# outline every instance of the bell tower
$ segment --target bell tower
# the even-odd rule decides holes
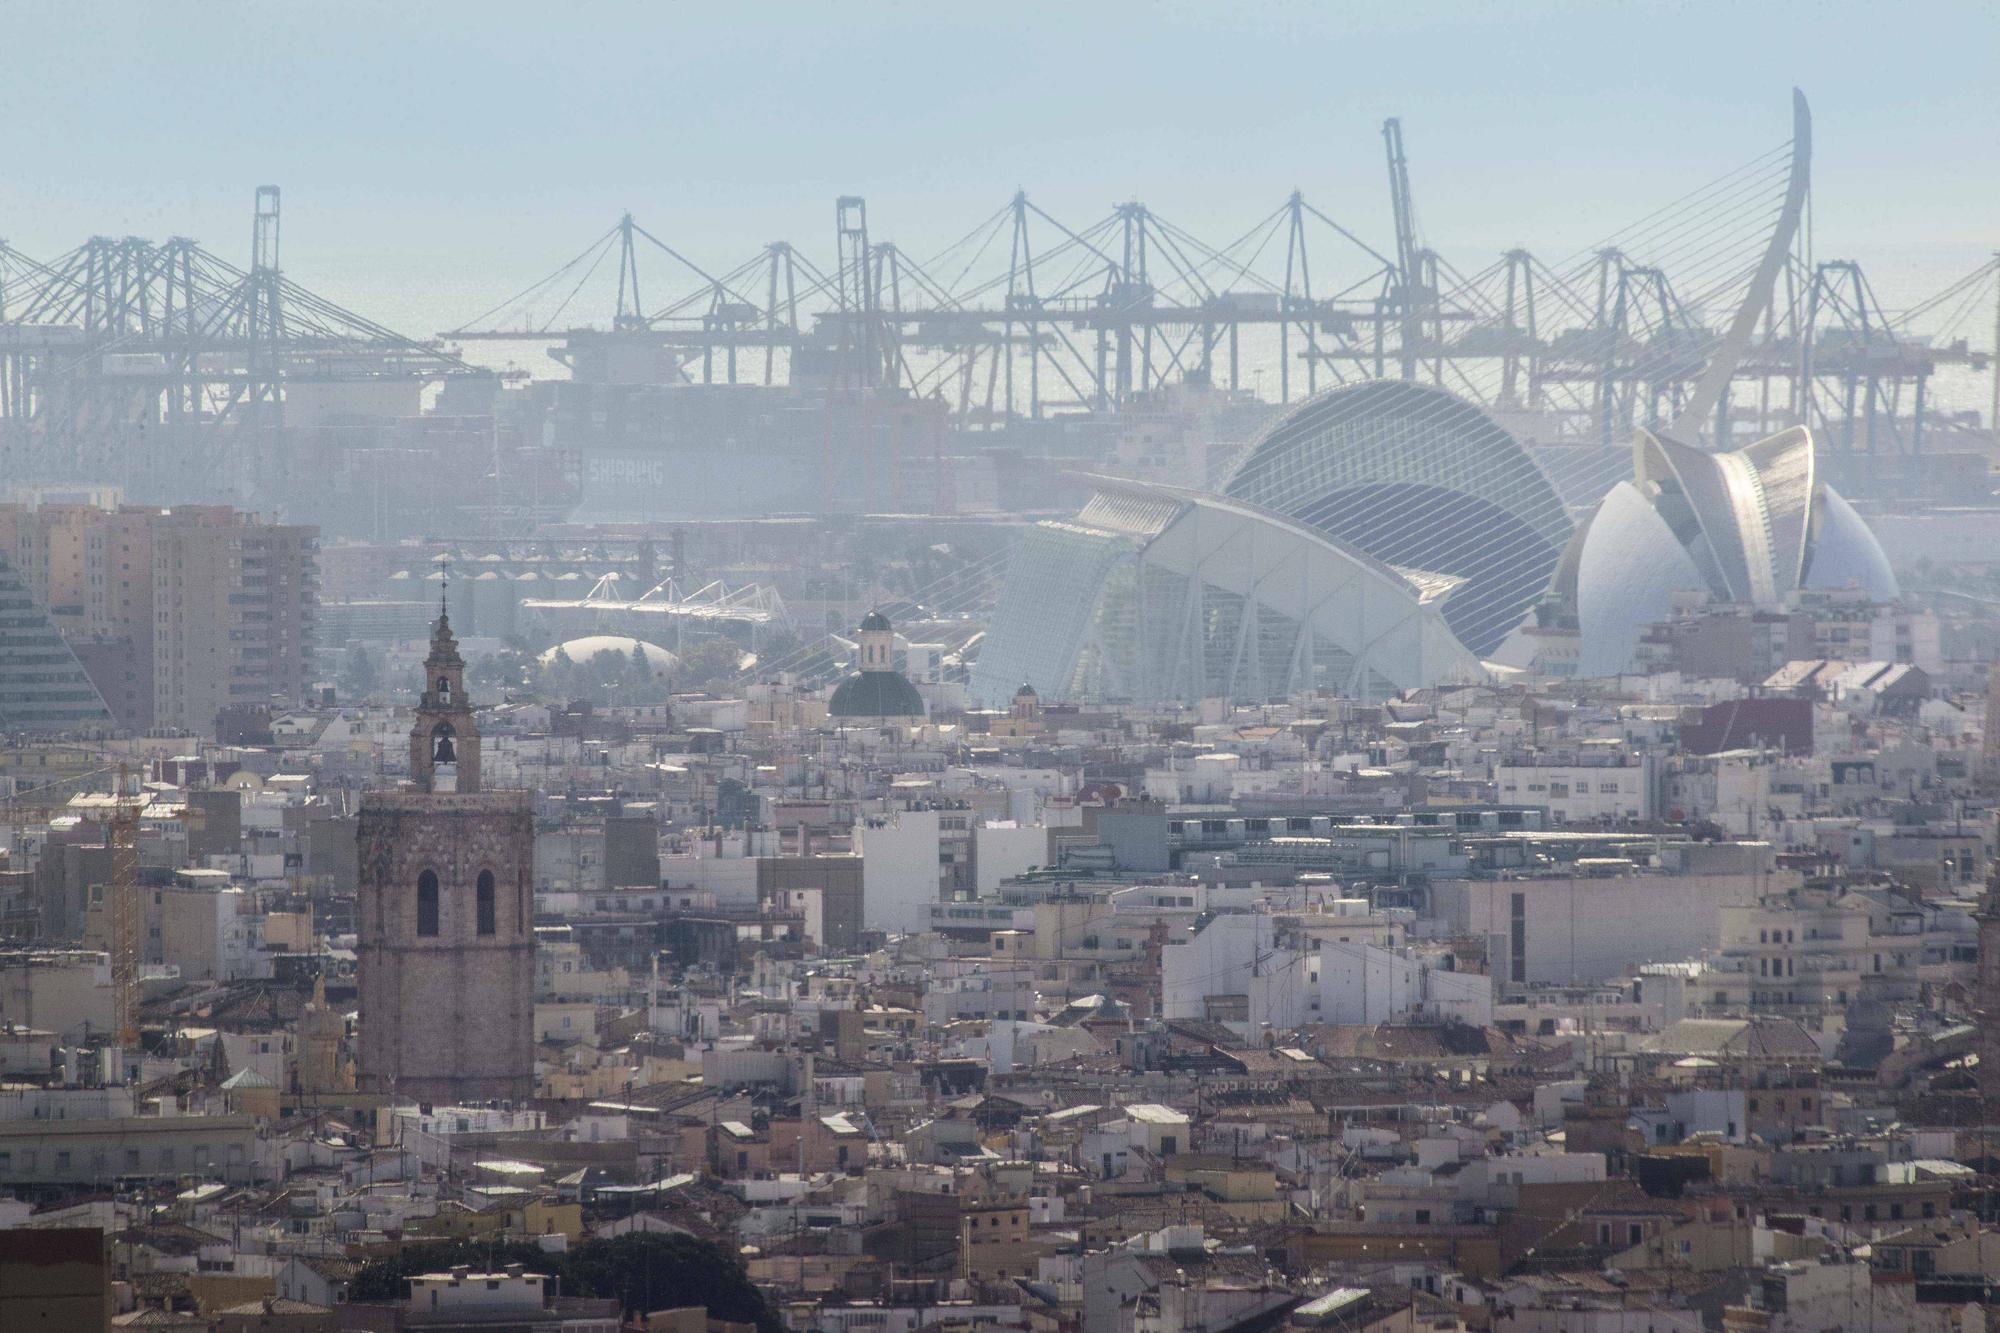
[[[482,783],[480,737],[463,680],[465,665],[441,602],[410,736],[410,785],[363,793],[358,823],[360,879],[356,919],[359,1003],[358,1090],[432,1104],[530,1097],[534,1090],[533,1002],[535,967],[533,908],[534,835],[531,794],[520,790],[490,790]]]
[[[890,621],[880,611],[873,611],[861,623],[857,636],[860,660],[859,665],[861,671],[895,671],[895,635]]]
[[[447,608],[441,603],[440,615],[434,627],[425,668],[425,679],[410,737],[410,773],[415,786],[423,792],[476,792],[480,790],[480,739],[463,679],[465,665],[450,627]]]

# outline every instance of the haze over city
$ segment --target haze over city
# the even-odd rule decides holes
[[[291,192],[298,261],[327,292],[412,332],[450,328],[547,271],[628,208],[705,263],[780,237],[819,242],[833,194],[867,193],[903,243],[927,258],[1021,185],[1062,215],[1095,216],[1114,201],[1140,197],[1203,235],[1232,235],[1293,187],[1330,199],[1377,233],[1386,223],[1374,126],[1400,114],[1422,148],[1424,228],[1456,262],[1522,244],[1568,253],[1748,157],[1774,87],[1815,90],[1825,146],[1815,167],[1819,242],[1875,259],[1900,303],[1991,253],[1996,104],[1986,57],[2000,40],[2000,19],[1984,4],[1861,5],[1259,5],[1247,10],[1188,4],[1008,5],[1000,22],[973,8],[886,4],[860,19],[820,5],[762,6],[749,24],[729,6],[545,5],[214,5],[201,25],[143,6],[10,5],[21,60],[9,75],[9,104],[64,133],[25,136],[0,189],[7,238],[37,254],[90,233],[189,234],[234,251],[243,244],[242,197],[251,185],[276,180]]]
[[[1317,1333],[1783,1333],[1987,1329],[2000,1297],[1991,1136],[2000,1110],[2000,187],[1992,5],[1620,5],[396,6],[8,6],[13,151],[0,178],[0,1328],[208,1333]]]

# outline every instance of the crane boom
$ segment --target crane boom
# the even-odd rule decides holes
[[[1397,278],[1397,302],[1401,324],[1401,374],[1405,380],[1415,379],[1417,349],[1422,340],[1422,313],[1418,297],[1423,285],[1423,259],[1417,239],[1413,203],[1399,117],[1384,120],[1383,127],[1396,240]]]

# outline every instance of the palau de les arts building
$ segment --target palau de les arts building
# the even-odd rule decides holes
[[[1442,389],[1401,381],[1375,381],[1331,389],[1292,408],[1250,446],[1218,493],[1093,476],[1096,492],[1072,520],[1041,522],[1022,539],[972,673],[970,694],[980,705],[1001,706],[1025,682],[1046,700],[1099,699],[1155,703],[1215,697],[1268,700],[1311,688],[1376,699],[1399,690],[1490,679],[1499,663],[1590,677],[1628,670],[1643,627],[1668,616],[1676,591],[1705,591],[1717,601],[1775,604],[1797,588],[1859,586],[1880,600],[1898,595],[1887,558],[1859,514],[1816,476],[1810,434],[1798,427],[1729,453],[1709,453],[1642,430],[1634,441],[1634,472],[1577,523],[1527,449],[1477,407]]]

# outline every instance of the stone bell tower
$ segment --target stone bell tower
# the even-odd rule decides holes
[[[364,793],[358,827],[360,881],[357,914],[359,1002],[358,1089],[431,1105],[530,1097],[533,1092],[533,822],[528,791],[486,791],[481,780],[479,733],[463,678],[464,664],[443,607],[434,629],[410,739],[410,787]]]
[[[463,678],[465,666],[448,623],[448,613],[442,606],[425,665],[425,681],[410,738],[410,773],[413,782],[420,791],[478,792],[480,785],[480,741]]]

